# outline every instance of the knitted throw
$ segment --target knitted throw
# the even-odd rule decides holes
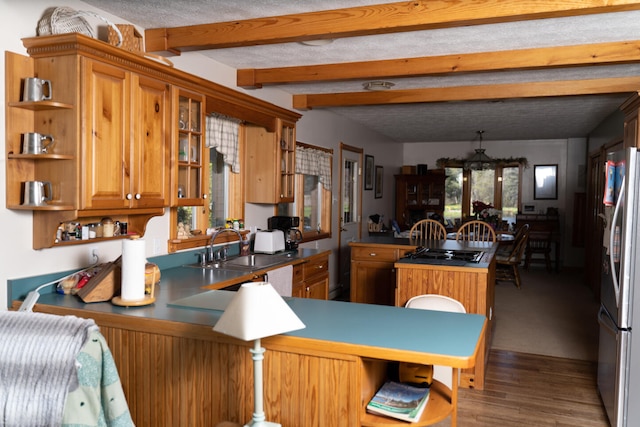
[[[90,331],[98,329],[94,321],[73,316],[60,316],[29,312],[18,312],[0,311],[0,426],[59,426],[62,422],[65,400],[70,386],[76,382],[76,358],[89,335]]]

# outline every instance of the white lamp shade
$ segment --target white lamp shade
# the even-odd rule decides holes
[[[267,282],[250,282],[242,285],[236,294],[231,300],[213,329],[218,332],[244,340],[249,341],[305,328],[304,324],[271,285]]]

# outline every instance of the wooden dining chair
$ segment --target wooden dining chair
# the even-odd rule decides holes
[[[456,234],[456,241],[490,242],[496,243],[496,234],[494,229],[486,222],[478,220],[473,220],[463,224]]]
[[[548,272],[552,272],[551,257],[553,230],[553,226],[547,225],[539,225],[534,229],[530,230],[528,242],[525,254],[525,269],[529,270],[529,265],[536,262],[541,262],[545,264]],[[534,257],[534,255],[542,255],[542,257]]]
[[[414,224],[409,233],[410,239],[410,243],[414,245],[423,245],[426,241],[441,240],[446,239],[446,230],[443,224],[435,220],[429,219],[423,219]]]
[[[519,267],[523,259],[524,254],[529,238],[529,227],[523,227],[518,232],[510,253],[506,255],[500,253],[496,254],[496,281],[507,281],[514,282],[517,288],[521,288],[521,281]]]
[[[459,301],[453,298],[447,296],[436,294],[423,294],[411,298],[405,305],[406,308],[439,311],[462,313],[466,313],[466,310],[463,304]],[[446,385],[451,391],[453,383],[452,375],[453,371],[452,367],[434,365],[433,378]]]

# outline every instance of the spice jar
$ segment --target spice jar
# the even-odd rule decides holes
[[[114,237],[115,231],[115,225],[112,219],[107,217],[101,220],[102,226],[102,233],[103,237]]]

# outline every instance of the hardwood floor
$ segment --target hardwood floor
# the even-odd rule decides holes
[[[597,364],[593,362],[567,359],[497,350],[491,350],[484,391],[460,389],[458,416],[458,426],[524,427],[528,426],[543,427],[549,426],[560,427],[608,427],[609,425],[596,388],[596,374]],[[445,420],[437,426],[448,426],[449,421]]]

